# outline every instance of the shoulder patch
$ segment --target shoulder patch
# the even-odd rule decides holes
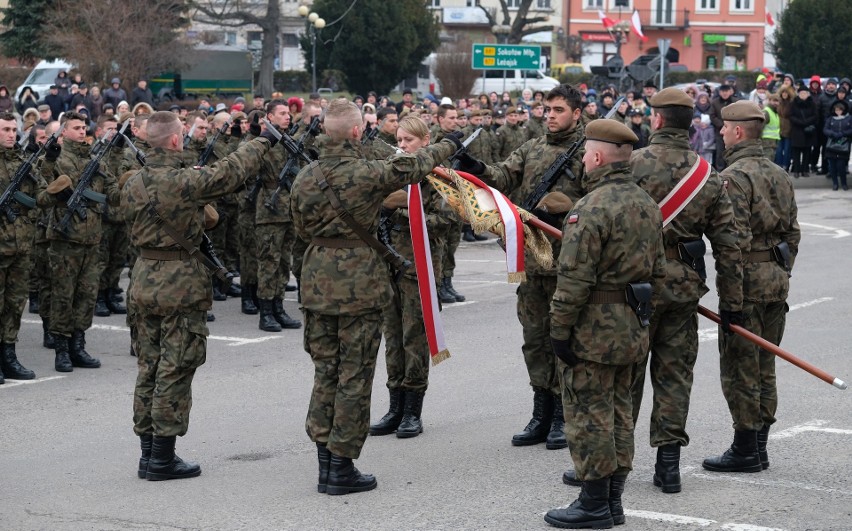
[[[574,224],[578,222],[579,218],[579,214],[577,213],[573,213],[569,215],[567,222],[570,224]]]

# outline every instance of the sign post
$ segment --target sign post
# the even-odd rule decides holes
[[[541,47],[536,45],[474,44],[472,46],[472,53],[471,68],[486,70],[540,70],[541,60]]]
[[[658,39],[657,41],[660,54],[660,79],[659,88],[661,91],[664,87],[665,65],[666,57],[670,47],[671,43],[671,39]]]

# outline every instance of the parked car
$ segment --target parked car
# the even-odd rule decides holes
[[[472,93],[484,93],[510,91],[520,91],[526,88],[533,90],[549,91],[559,85],[559,81],[536,70],[484,70],[484,79],[481,75],[474,84],[472,89]]]
[[[16,102],[20,96],[20,93],[23,88],[28,86],[42,98],[48,94],[49,88],[54,82],[60,71],[68,72],[73,68],[72,64],[62,60],[58,59],[53,61],[40,61],[30,73],[23,83],[16,89],[14,97]]]

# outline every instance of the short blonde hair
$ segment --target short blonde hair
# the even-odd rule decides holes
[[[175,113],[167,111],[159,111],[152,114],[147,123],[146,130],[148,138],[147,142],[153,147],[165,148],[172,134],[182,134],[183,126]]]
[[[361,112],[355,104],[343,98],[338,98],[328,104],[324,121],[324,128],[327,135],[337,142],[346,139],[351,128],[360,125],[362,122]]]
[[[404,130],[409,133],[422,140],[429,136],[429,130],[423,120],[416,116],[406,116],[400,120],[398,128]]]

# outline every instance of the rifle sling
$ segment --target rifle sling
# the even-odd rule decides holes
[[[354,218],[343,206],[338,197],[330,186],[318,165],[318,162],[314,161],[310,165],[311,170],[319,188],[324,194],[340,217],[358,236],[364,243],[378,252],[384,260],[391,264],[396,270],[400,270],[404,268],[404,259],[394,253],[361,225]]]
[[[163,228],[169,236],[193,258],[203,265],[218,278],[224,282],[227,278],[225,268],[218,266],[196,246],[180,234],[180,232],[170,223],[166,220],[151,200],[147,192],[146,186],[144,182],[144,178],[140,175],[140,179],[134,181],[133,185],[146,203],[146,210],[149,216],[153,218],[157,224]]]

